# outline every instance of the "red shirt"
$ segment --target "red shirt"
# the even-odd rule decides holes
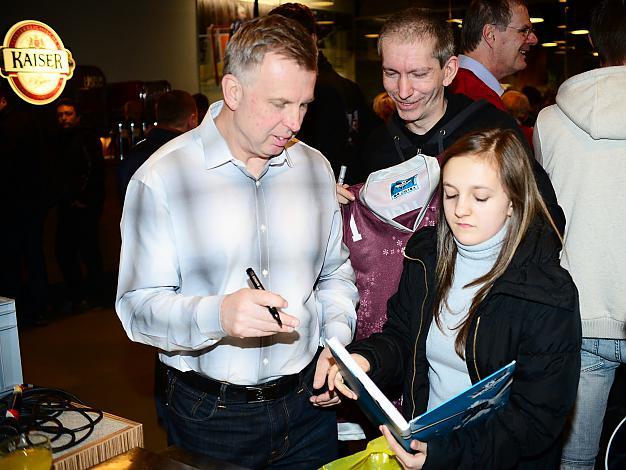
[[[484,99],[503,111],[508,112],[498,94],[490,88],[479,78],[471,71],[463,68],[459,68],[454,80],[448,87],[451,92],[459,94],[463,94],[476,101],[482,99]]]

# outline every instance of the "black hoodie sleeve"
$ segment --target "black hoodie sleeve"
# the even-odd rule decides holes
[[[555,191],[551,182],[545,170],[535,158],[532,158],[533,169],[537,185],[549,212],[560,234],[563,236],[565,232],[566,218],[562,209],[558,203]]]
[[[561,434],[568,415],[574,403],[579,378],[581,329],[578,309],[567,309],[520,301],[518,309],[527,313],[518,348],[516,368],[508,404],[485,420],[473,426],[457,430],[445,437],[435,438],[428,442],[427,458],[423,469],[471,469],[480,468],[491,469],[530,468],[533,462],[537,468],[557,468],[559,463]]]

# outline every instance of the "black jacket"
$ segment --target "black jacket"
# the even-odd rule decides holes
[[[356,178],[361,181],[365,181],[370,173],[398,164],[413,157],[418,152],[431,156],[438,156],[461,137],[470,132],[490,128],[512,129],[516,132],[520,140],[527,150],[539,189],[554,221],[561,233],[564,233],[565,223],[565,216],[557,201],[556,194],[547,174],[535,158],[520,127],[512,116],[485,102],[483,106],[479,106],[459,124],[452,121],[476,102],[464,95],[454,94],[446,91],[445,96],[448,102],[444,116],[423,136],[417,136],[407,129],[404,122],[396,112],[391,119],[391,123],[378,127],[365,142],[359,155],[357,170],[360,174]]]
[[[55,179],[57,180],[59,208],[70,208],[78,205],[96,214],[102,212],[105,196],[105,169],[101,143],[99,137],[89,129],[80,127],[58,129],[56,149],[57,160]]]
[[[498,128],[513,129],[519,134],[520,140],[525,141],[524,135],[512,116],[499,110],[489,103],[477,108],[471,115],[452,131],[445,127],[460,113],[472,105],[474,101],[464,95],[450,93],[446,91],[447,106],[444,116],[423,136],[417,136],[407,129],[404,122],[395,111],[391,119],[392,125],[381,125],[372,132],[359,155],[359,164],[363,171],[363,181],[372,172],[395,165],[414,156],[417,150],[426,155],[436,156],[454,143],[462,136],[472,131],[488,128]],[[393,138],[400,132],[404,132],[404,137],[400,136],[402,157],[398,153]],[[442,146],[439,145],[441,130],[445,132],[441,139]]]
[[[577,291],[571,277],[558,263],[559,242],[543,223],[537,223],[530,228],[507,269],[494,285],[480,306],[471,326],[465,351],[466,361],[471,381],[475,383],[513,360],[517,361],[509,404],[481,423],[429,441],[425,469],[473,468],[498,469],[515,468],[536,470],[558,468],[561,450],[560,438],[566,418],[574,402],[579,378],[581,333]],[[424,412],[427,406],[429,390],[426,339],[432,319],[436,244],[434,226],[416,232],[407,244],[404,267],[398,291],[388,302],[388,320],[381,332],[348,347],[349,351],[359,353],[371,363],[371,378],[382,387],[402,383],[404,388],[403,413],[407,420]]]
[[[41,127],[33,114],[23,110],[10,103],[0,111],[0,176],[2,180],[0,187],[0,212],[5,220],[12,221],[17,217],[26,218],[31,218],[34,213],[40,214],[46,210],[51,196],[49,192],[49,162],[44,158],[49,152],[44,144],[45,140],[44,135],[39,131]],[[7,222],[5,227],[11,227],[11,223]]]
[[[373,130],[383,122],[374,113],[357,84],[343,77],[337,73],[320,50],[318,57],[318,76],[315,86],[315,99],[309,106],[299,131],[297,135],[298,139],[319,150],[330,162],[336,177],[342,164],[347,166],[346,182],[351,184],[359,182],[355,172],[355,160],[360,147]]]

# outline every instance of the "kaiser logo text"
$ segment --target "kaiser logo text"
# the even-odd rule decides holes
[[[70,51],[64,48],[62,41],[53,29],[40,21],[28,20],[15,24],[7,33],[4,40],[1,57],[0,74],[8,80],[11,87],[22,99],[33,104],[46,104],[56,99],[62,93],[66,82],[72,75],[75,65]]]

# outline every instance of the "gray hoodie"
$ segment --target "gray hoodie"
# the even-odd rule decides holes
[[[537,156],[549,175],[567,220],[564,248],[561,261],[562,266],[570,271],[580,293],[580,307],[584,337],[626,339],[626,73],[626,65],[597,69],[577,75],[564,82],[558,90],[556,104],[540,111],[534,133],[534,145]]]

